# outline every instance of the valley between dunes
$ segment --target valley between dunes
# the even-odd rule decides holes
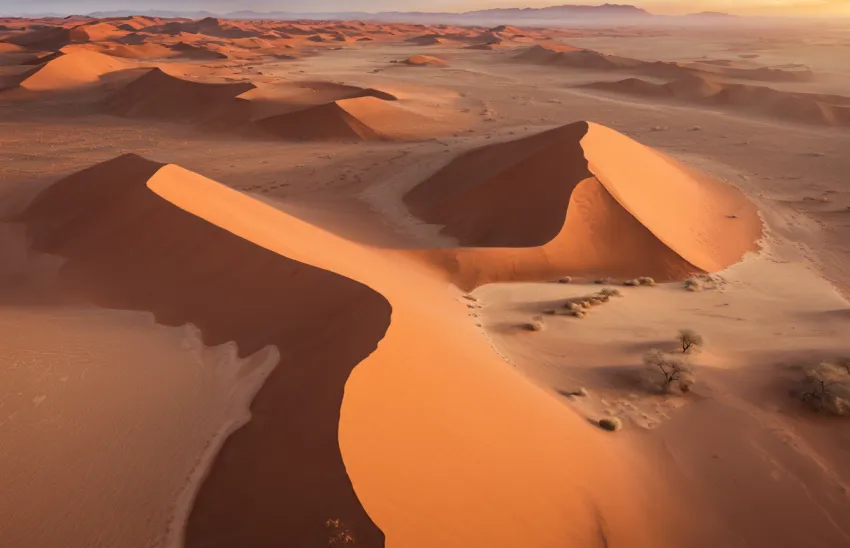
[[[744,35],[703,30],[701,53],[678,54],[692,30],[488,28],[347,22],[128,19],[0,20],[0,471],[0,547],[318,548],[341,545],[400,548],[694,547],[841,548],[850,544],[850,421],[814,413],[793,396],[803,367],[850,355],[850,241],[846,106],[840,90],[850,78],[825,52],[797,58],[814,34],[767,29],[757,56]],[[705,350],[693,357],[698,382],[687,393],[655,394],[637,382],[643,353],[653,348],[675,353],[677,331],[685,327],[706,336]],[[621,293],[577,318],[559,314],[565,303],[605,288]],[[847,48],[838,29],[825,34],[832,56]],[[654,40],[653,56],[625,57],[622,42],[640,50]],[[618,418],[623,429],[612,433],[599,427],[603,418]],[[650,276],[653,286],[626,286],[624,281]],[[696,279],[702,290],[689,293],[683,282]]]

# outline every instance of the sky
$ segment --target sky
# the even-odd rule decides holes
[[[0,13],[30,13],[41,12],[86,13],[94,11],[135,8],[141,10],[153,9],[186,10],[206,10],[219,13],[248,9],[260,11],[308,11],[312,12],[331,11],[446,11],[455,12],[500,7],[542,7],[555,4],[575,3],[588,4],[601,4],[605,1],[591,0],[371,0],[0,0]],[[704,11],[720,11],[730,13],[750,15],[828,15],[833,14],[850,15],[850,0],[633,0],[608,0],[613,3],[633,3],[655,13],[677,14]]]

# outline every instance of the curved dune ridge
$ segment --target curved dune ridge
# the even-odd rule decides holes
[[[382,135],[353,115],[346,108],[346,100],[332,102],[258,120],[257,125],[270,133],[282,138],[295,140],[366,141],[374,141],[383,139]]]
[[[408,193],[404,199],[411,211],[427,222],[444,226],[442,232],[470,249],[433,250],[426,253],[451,271],[457,283],[469,288],[493,280],[545,279],[560,275],[652,276],[662,280],[680,279],[699,271],[718,271],[738,261],[745,252],[755,249],[761,234],[761,223],[755,208],[740,192],[689,170],[665,156],[613,130],[591,123],[579,122],[518,140],[488,146],[463,155]]]
[[[586,85],[585,87],[605,91],[647,97],[672,99],[710,106],[741,110],[778,119],[828,126],[850,126],[850,97],[822,94],[787,92],[766,87],[738,84],[721,83],[697,76],[689,76],[669,83],[659,84],[635,78],[612,82],[599,82]]]
[[[173,165],[162,166],[130,154],[66,178],[43,192],[22,216],[34,249],[66,258],[59,278],[66,295],[111,308],[151,311],[162,325],[196,324],[207,346],[234,340],[242,357],[274,344],[283,357],[251,405],[252,419],[226,440],[194,497],[183,539],[186,547],[328,546],[327,519],[338,519],[361,547],[377,548],[386,545],[425,548],[592,546],[602,538],[614,545],[659,548],[678,522],[675,518],[669,528],[645,527],[654,511],[677,517],[675,505],[668,508],[662,484],[639,453],[623,458],[623,448],[503,363],[468,320],[467,312],[442,280],[411,261],[341,239],[227,187]]]
[[[30,91],[63,91],[86,87],[99,82],[104,75],[127,68],[126,64],[120,59],[92,51],[76,49],[55,57],[51,56],[45,63],[25,75],[17,86]]]
[[[236,235],[232,224],[260,205],[236,192],[175,166],[164,166],[130,154],[83,171],[58,182],[40,195],[23,216],[34,249],[66,258],[59,278],[66,294],[108,308],[151,311],[162,325],[196,324],[207,346],[236,341],[240,356],[248,356],[269,345],[277,345],[283,358],[251,405],[252,420],[228,439],[196,497],[186,530],[185,546],[314,546],[324,533],[324,523],[329,517],[342,518],[365,546],[382,546],[383,537],[364,512],[353,491],[340,455],[337,430],[344,385],[353,367],[373,351],[389,325],[390,306],[382,296],[353,280],[285,257],[264,247],[264,233],[284,227],[241,224],[249,232]],[[206,220],[190,213],[171,202],[185,199],[205,209]],[[298,239],[297,228],[290,227],[289,237]]]
[[[154,68],[116,92],[107,102],[107,107],[110,113],[120,116],[153,118],[171,120],[188,120],[213,123],[247,123],[251,118],[250,102],[237,98],[242,94],[256,88],[250,82],[228,83],[203,83],[184,80],[170,75],[158,68]]]

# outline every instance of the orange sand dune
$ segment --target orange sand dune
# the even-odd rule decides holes
[[[242,95],[242,98],[252,102],[255,120],[287,113],[313,106],[319,106],[336,101],[361,97],[373,97],[387,101],[394,101],[398,99],[395,95],[373,88],[368,88],[325,81],[304,81],[272,86],[263,86]]]
[[[267,132],[286,139],[301,140],[359,141],[371,141],[384,139],[379,133],[349,112],[342,101],[337,101],[258,120],[256,124]]]
[[[113,57],[92,51],[81,49],[73,49],[68,53],[53,58],[30,73],[20,82],[19,87],[31,91],[66,91],[88,86],[100,82],[101,77],[112,72],[128,68],[124,62]]]
[[[88,34],[84,30],[79,28],[69,29],[58,27],[31,31],[5,38],[5,42],[35,50],[56,50],[69,44],[86,42],[90,39]]]
[[[174,77],[155,67],[115,93],[107,102],[108,111],[118,116],[192,121],[219,124],[236,124],[249,122],[251,115],[251,104],[237,97],[256,87],[250,83],[226,83],[218,84],[194,82]]]
[[[404,60],[403,63],[407,65],[420,67],[429,66],[439,67],[443,66],[447,66],[448,63],[438,57],[430,56],[417,55]]]
[[[71,176],[45,191],[22,216],[35,249],[66,258],[60,278],[66,294],[104,307],[152,311],[161,324],[195,323],[208,346],[234,340],[242,357],[274,344],[283,358],[251,405],[252,420],[228,438],[195,496],[183,540],[188,548],[214,545],[225,548],[327,545],[326,519],[340,519],[361,547],[390,546],[425,548],[597,546],[600,542],[634,548],[678,548],[686,514],[645,459],[620,445],[505,365],[469,322],[466,310],[444,283],[397,256],[356,245],[293,218],[254,199],[175,166],[162,166],[128,155]],[[667,527],[646,526],[658,512],[671,519]]]
[[[24,218],[35,249],[68,258],[60,276],[67,295],[109,308],[151,311],[159,323],[175,326],[190,322],[200,329],[206,346],[235,341],[241,356],[248,356],[272,343],[282,349],[284,357],[252,404],[253,421],[231,436],[219,454],[220,461],[206,479],[194,503],[185,536],[186,546],[312,546],[325,532],[323,522],[333,515],[344,519],[366,546],[381,546],[384,538],[363,510],[351,486],[339,451],[338,428],[343,389],[353,367],[375,349],[390,322],[390,307],[384,298],[361,284],[325,270],[284,257],[187,212],[156,194],[165,191],[198,197],[213,206],[212,215],[224,214],[238,203],[208,201],[202,189],[192,190],[203,178],[173,166],[162,166],[135,156],[125,156],[66,178],[46,191],[31,205]],[[237,194],[220,186],[224,194]]]
[[[774,118],[827,126],[850,126],[850,97],[820,94],[787,92],[765,87],[737,84],[722,83],[696,76],[689,76],[666,84],[658,84],[634,78],[615,82],[598,82],[584,86],[589,88],[646,97],[666,98],[698,104],[746,111]]]
[[[408,193],[404,200],[413,213],[430,223],[444,225],[443,233],[474,249],[437,250],[426,253],[431,259],[443,265],[464,288],[495,280],[549,279],[561,275],[605,275],[623,277],[647,275],[666,280],[680,279],[699,271],[717,271],[738,261],[745,252],[754,249],[761,234],[761,223],[754,206],[735,190],[682,167],[669,158],[601,125],[583,122],[565,126],[516,141],[493,145],[465,154]]]

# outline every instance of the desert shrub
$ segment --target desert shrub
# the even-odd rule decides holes
[[[572,278],[568,276],[564,277],[563,277],[558,280],[558,283],[567,284],[573,283],[572,282]]]
[[[605,288],[599,291],[598,295],[602,296],[613,297],[619,297],[623,295],[618,289],[610,288]]]
[[[649,386],[664,393],[670,393],[675,385],[683,393],[689,392],[695,380],[692,369],[686,356],[678,354],[668,354],[654,348],[643,356],[645,378]]]
[[[649,277],[641,277],[637,279],[639,285],[646,286],[655,286],[656,284],[655,280],[653,278]]]
[[[594,279],[594,283],[599,285],[603,284],[607,284],[611,283],[612,279],[608,277],[604,277],[602,278],[598,278]]]
[[[610,431],[618,431],[622,429],[622,421],[617,418],[606,418],[598,421],[599,427],[605,430]]]
[[[820,412],[838,416],[850,414],[850,375],[844,367],[828,362],[824,362],[805,371],[804,390],[801,394],[801,399],[814,410]]]
[[[346,526],[338,519],[329,519],[325,521],[325,526],[328,535],[327,546],[331,547],[349,545],[354,545],[355,541],[354,538]]]
[[[677,339],[681,345],[683,353],[689,353],[704,345],[704,340],[701,335],[690,329],[681,329],[677,335]]]
[[[689,279],[684,282],[684,286],[686,290],[693,292],[697,292],[702,291],[703,287],[701,282],[697,279]]]
[[[633,279],[629,280],[625,280],[622,285],[628,286],[632,286],[632,287],[641,285],[640,284],[640,282],[636,279]]]
[[[531,332],[538,332],[544,330],[544,325],[542,317],[535,317],[529,322],[522,324],[521,327],[523,330]]]

